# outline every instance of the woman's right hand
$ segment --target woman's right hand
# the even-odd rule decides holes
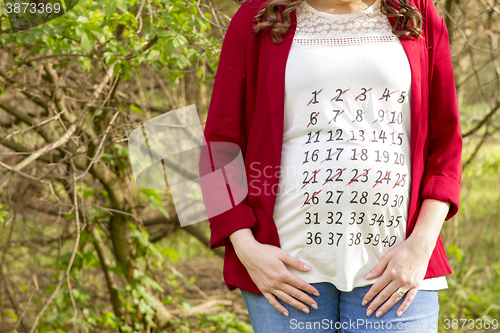
[[[309,308],[299,301],[301,301],[317,309],[317,303],[308,295],[304,291],[319,297],[319,291],[308,283],[291,273],[285,265],[288,265],[298,270],[306,272],[312,270],[309,266],[297,259],[293,257],[278,247],[260,243],[256,241],[250,229],[241,229],[231,234],[230,239],[240,260],[246,268],[253,281],[272,306],[288,317],[288,311],[276,298],[276,296],[292,306],[309,314]]]

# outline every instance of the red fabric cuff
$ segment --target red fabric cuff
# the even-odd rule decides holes
[[[251,229],[256,227],[256,219],[251,207],[246,204],[246,200],[244,200],[231,209],[219,215],[209,218],[211,232],[210,243],[211,250],[212,249],[230,244],[229,235],[240,229],[250,228]]]
[[[422,195],[422,199],[433,199],[445,202],[450,202],[450,208],[446,218],[444,219],[447,221],[458,212],[459,206],[459,201],[461,188],[461,184],[445,176],[439,176],[433,175],[431,176],[426,176],[424,179],[424,185]]]

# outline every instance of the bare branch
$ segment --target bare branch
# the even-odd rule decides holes
[[[11,171],[19,171],[35,160],[42,155],[66,143],[74,132],[80,127],[87,113],[94,104],[99,96],[104,87],[112,77],[113,73],[114,63],[108,69],[108,71],[102,82],[100,83],[98,87],[94,92],[89,101],[83,110],[79,115],[76,121],[71,124],[66,132],[57,140],[40,149],[29,156],[13,167]],[[0,190],[10,177],[10,173],[8,173],[0,183]]]
[[[468,137],[478,131],[484,124],[490,120],[493,115],[500,109],[500,101],[497,101],[495,105],[491,109],[476,126],[464,134],[462,134],[462,138]]]

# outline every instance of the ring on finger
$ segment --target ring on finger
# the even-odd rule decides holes
[[[400,287],[395,293],[399,295],[401,297],[403,297],[404,296],[406,292]]]

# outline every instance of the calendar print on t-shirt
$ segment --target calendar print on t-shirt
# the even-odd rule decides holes
[[[308,225],[305,237],[305,244],[309,246],[317,246],[325,243],[330,246],[372,246],[393,247],[398,239],[398,233],[393,231],[406,222],[405,214],[408,198],[408,183],[409,171],[406,150],[408,142],[402,120],[407,117],[400,108],[395,108],[388,102],[389,98],[396,98],[398,103],[404,103],[407,98],[407,91],[387,88],[382,92],[373,91],[373,87],[363,87],[356,93],[346,94],[351,88],[339,88],[328,102],[331,94],[324,99],[318,97],[325,89],[312,91],[313,98],[303,110],[308,110],[309,118],[303,121],[303,125],[308,131],[303,139],[303,157],[300,172],[303,177],[300,189],[302,193],[303,201],[299,209],[304,212],[304,224]],[[344,101],[349,97],[358,102],[357,107],[344,108]],[[372,102],[368,110],[365,106],[368,98],[375,98],[378,103]],[[329,105],[330,109],[320,107],[321,102]],[[329,225],[329,228],[314,228],[322,224]],[[373,107],[374,103],[379,105],[375,113]],[[317,205],[321,205],[328,210],[319,209]]]
[[[285,117],[281,172],[274,216],[282,248],[293,256],[312,266],[313,271],[306,273],[291,269],[293,273],[310,283],[331,281],[341,290],[349,291],[356,286],[372,284],[376,279],[367,281],[364,277],[387,251],[405,240],[411,179],[410,130],[410,69],[406,56],[382,65],[376,55],[387,51],[404,52],[399,43],[370,45],[371,52],[364,51],[366,46],[351,46],[348,54],[343,47],[313,48],[298,45],[293,46],[287,62],[285,98]],[[302,60],[309,56],[314,48],[314,62]]]

